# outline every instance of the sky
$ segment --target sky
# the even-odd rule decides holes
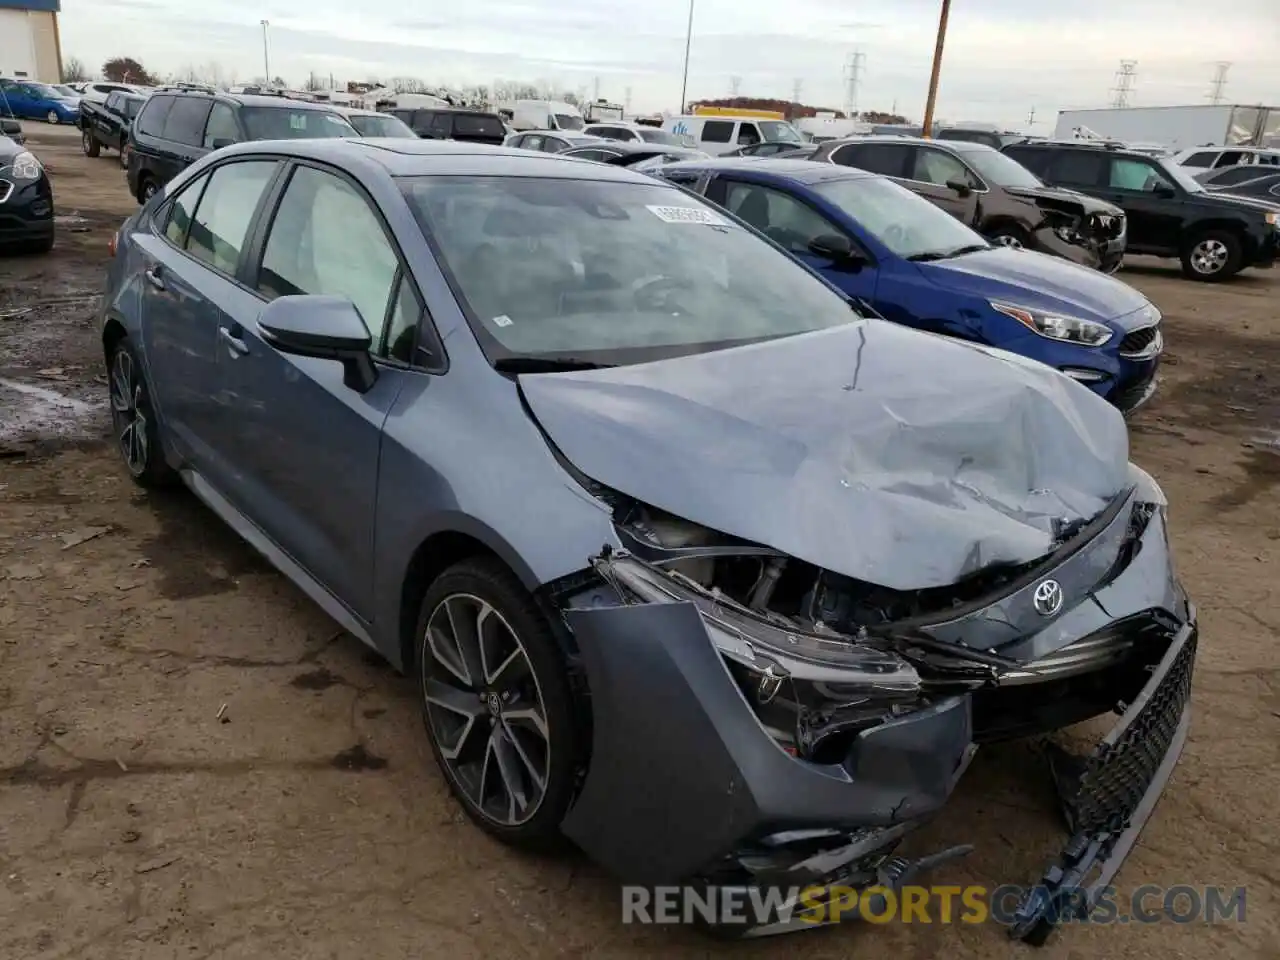
[[[263,73],[263,19],[267,19],[270,72],[300,86],[312,72],[339,81],[409,76],[452,86],[540,80],[621,103],[629,96],[635,113],[679,107],[689,0],[599,0],[566,4],[561,0],[477,0],[448,4],[435,0],[220,0],[63,0],[61,27],[63,56],[80,58],[92,71],[111,56],[133,56],[155,74],[195,70],[243,82]],[[1224,93],[1226,102],[1280,104],[1280,0],[1219,0],[1211,6],[1159,0],[953,0],[946,40],[937,113],[947,121],[987,121],[1030,132],[1050,131],[1058,109],[1109,105],[1121,59],[1137,61],[1131,106],[1206,103],[1217,61],[1231,61]],[[786,0],[695,0],[687,98],[728,97],[736,80],[741,95],[790,99],[798,82],[803,103],[844,109],[846,65],[855,49],[862,54],[857,107],[897,111],[917,120],[924,113],[940,0]]]

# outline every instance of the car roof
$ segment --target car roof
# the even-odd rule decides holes
[[[212,93],[201,90],[159,90],[149,96],[196,97],[229,101],[243,106],[311,110],[326,112],[334,112],[334,107],[329,104],[300,100],[279,96],[256,94],[238,94],[219,91]]]
[[[829,181],[873,178],[879,175],[856,168],[802,159],[788,159],[785,154],[778,157],[739,157],[716,159],[708,161],[687,161],[669,165],[665,170],[695,169],[716,172],[739,171],[786,179],[808,185]]]
[[[268,153],[277,156],[319,160],[341,167],[346,163],[368,162],[378,165],[393,177],[430,175],[443,176],[502,176],[617,181],[653,184],[653,179],[618,167],[528,150],[452,141],[399,138],[325,138],[273,141],[250,141],[223,148],[219,156]]]

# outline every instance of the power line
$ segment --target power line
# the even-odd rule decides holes
[[[1137,76],[1136,69],[1139,61],[1133,60],[1122,60],[1115,76],[1116,84],[1112,91],[1115,95],[1111,105],[1116,108],[1126,108],[1130,106],[1130,97],[1133,91]]]
[[[1224,92],[1228,73],[1232,63],[1228,61],[1218,61],[1215,66],[1215,70],[1208,97],[1215,106],[1224,100]]]
[[[865,67],[866,54],[856,50],[849,55],[845,68],[846,95],[845,100],[845,115],[850,118],[855,118],[858,110],[858,96],[862,72]]]

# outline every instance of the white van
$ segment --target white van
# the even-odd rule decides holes
[[[702,115],[671,116],[663,121],[662,129],[679,136],[689,137],[695,142],[691,145],[713,155],[725,154],[746,146],[762,142],[792,142],[803,145],[804,139],[791,123],[782,120],[753,117]]]
[[[552,130],[581,131],[585,124],[582,114],[577,107],[565,102],[549,100],[518,100],[499,105],[499,112],[504,114],[510,110],[510,123],[517,131],[532,130]]]

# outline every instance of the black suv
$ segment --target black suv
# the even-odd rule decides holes
[[[385,111],[400,119],[422,138],[443,139],[499,145],[503,144],[507,135],[506,128],[498,114],[475,110],[440,108],[397,108]]]
[[[1186,277],[1209,282],[1225,280],[1249,266],[1270,266],[1280,255],[1280,204],[1208,191],[1189,172],[1170,160],[1111,145],[1095,145],[1082,141],[1020,143],[1005,147],[1003,152],[1050,183],[1080,191],[1122,207],[1128,218],[1128,252],[1180,259]]]
[[[344,118],[327,106],[275,96],[223,94],[200,91],[161,91],[151,95],[132,124],[129,135],[127,177],[130,191],[141,203],[146,201],[175,175],[211,151],[240,141],[356,137],[360,136]]]

